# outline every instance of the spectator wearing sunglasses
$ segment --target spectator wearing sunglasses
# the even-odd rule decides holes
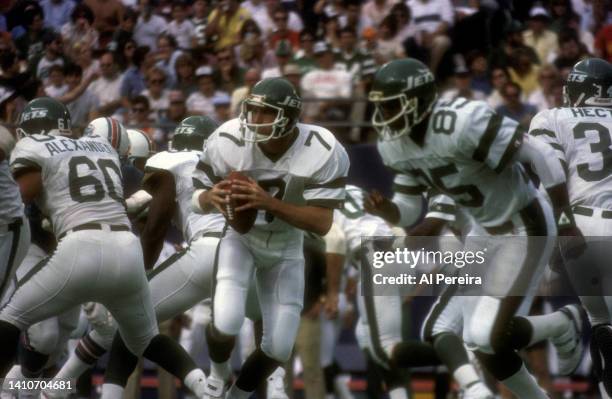
[[[151,113],[154,115],[156,120],[159,120],[169,107],[168,90],[166,89],[167,77],[164,70],[156,66],[154,66],[147,71],[146,88],[141,94],[142,95],[149,99]]]

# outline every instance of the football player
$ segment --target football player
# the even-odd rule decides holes
[[[127,129],[127,133],[130,141],[130,146],[127,156],[128,162],[141,171],[144,172],[145,164],[150,157],[155,154],[155,145],[148,135],[142,131],[137,129]]]
[[[530,134],[550,144],[568,177],[569,197],[577,225],[587,238],[588,249],[575,260],[566,259],[567,270],[586,309],[592,326],[591,337],[591,353],[596,374],[600,381],[600,391],[603,398],[612,398],[612,331],[609,298],[610,293],[604,291],[611,288],[608,262],[610,258],[609,237],[612,233],[612,65],[603,59],[591,58],[578,62],[569,73],[564,89],[565,107],[542,111],[531,121]],[[565,250],[569,250],[572,242],[562,243]],[[592,281],[599,281],[600,285],[594,285]]]
[[[194,366],[184,375],[185,369],[174,370],[173,365],[185,360],[167,357],[155,348],[170,338],[159,335],[142,262],[142,254],[136,238],[130,231],[123,201],[117,149],[122,147],[122,126],[112,119],[108,137],[94,135],[77,140],[51,135],[52,130],[70,133],[69,116],[64,106],[51,99],[44,100],[64,109],[63,118],[48,124],[48,110],[38,106],[41,99],[35,99],[22,111],[18,133],[22,136],[11,155],[11,170],[20,188],[23,201],[27,203],[36,201],[50,218],[53,231],[59,242],[55,252],[33,268],[31,272],[21,280],[5,305],[0,310],[0,335],[5,343],[0,350],[0,375],[5,375],[15,356],[20,332],[37,322],[62,313],[82,303],[90,301],[104,304],[118,321],[120,332],[125,338],[131,351],[163,364],[181,378],[185,378],[190,389],[200,393],[205,383],[205,375]],[[117,397],[110,386],[105,397]]]
[[[6,127],[0,125],[0,297],[3,296],[17,267],[25,257],[30,241],[30,232],[20,195],[18,187],[10,173],[8,160],[15,143],[14,137]]]
[[[459,206],[466,210],[489,234],[472,240],[481,247],[488,246],[487,273],[483,285],[483,292],[472,313],[479,315],[466,322],[467,342],[476,348],[476,355],[488,370],[520,397],[543,398],[547,396],[529,374],[515,350],[546,337],[555,336],[567,323],[566,316],[560,316],[554,324],[513,323],[513,317],[529,287],[538,279],[550,257],[557,232],[580,239],[569,204],[564,174],[554,159],[552,150],[526,134],[516,122],[495,113],[485,103],[458,98],[449,102],[439,101],[434,76],[426,66],[417,60],[408,58],[389,62],[377,71],[369,97],[375,108],[372,121],[379,134],[378,149],[385,164],[396,171],[394,197],[391,201],[374,192],[366,201],[366,209],[404,227],[417,222],[423,206],[422,193],[430,188],[447,195]],[[567,316],[577,322],[562,352],[562,360],[573,364],[579,356],[579,314],[570,311]],[[527,177],[520,162],[532,165],[554,204],[554,211]],[[534,244],[534,236],[543,237],[539,246]],[[503,242],[492,237],[516,237]]]
[[[130,213],[139,214],[146,210],[147,218],[140,236],[148,277],[154,309],[158,322],[163,322],[184,312],[202,300],[210,297],[210,291],[215,250],[225,222],[221,215],[195,215],[191,209],[191,197],[193,190],[191,175],[198,161],[204,141],[218,126],[209,117],[194,116],[184,119],[175,131],[172,149],[161,152],[148,159],[144,167],[145,175],[142,189],[126,200]],[[95,328],[81,341],[55,378],[75,379],[95,363],[112,345],[116,327],[109,330]],[[124,387],[135,365],[136,357],[132,356],[121,340],[114,344],[106,375],[112,375],[114,385]],[[185,250],[176,253],[153,270],[153,265],[159,257],[167,231],[171,222],[183,233],[183,237],[189,245]],[[137,146],[132,148],[143,154],[149,152],[151,147]],[[173,346],[158,350],[172,351]]]
[[[228,399],[247,398],[278,366],[289,358],[295,341],[303,302],[304,286],[303,230],[325,235],[332,224],[333,209],[341,206],[344,199],[344,187],[349,165],[347,153],[330,132],[322,127],[298,123],[302,102],[291,83],[282,78],[270,78],[258,82],[242,105],[240,117],[223,123],[207,141],[194,177],[199,185],[193,197],[197,212],[217,211],[227,216],[227,207],[238,219],[243,211],[257,210],[257,218],[253,227],[246,234],[240,234],[232,227],[227,228],[218,246],[213,302],[213,321],[206,332],[212,366],[207,386],[212,388],[209,397],[222,398],[231,374],[228,361],[245,315],[248,288],[254,278],[263,324],[262,343],[246,360],[237,379],[228,392]],[[248,176],[249,180],[226,180],[232,171],[239,171]]]

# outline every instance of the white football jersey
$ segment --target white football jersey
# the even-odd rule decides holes
[[[533,118],[530,128],[530,134],[543,140],[553,147],[568,178],[567,183],[571,205],[584,205],[608,209],[612,209],[612,109],[593,107],[583,108],[556,108],[540,112]]]
[[[366,194],[361,188],[347,184],[346,191],[346,197],[343,209],[338,209],[334,210],[334,224],[338,226],[344,235],[347,246],[346,250],[349,258],[356,258],[360,252],[362,241],[362,237],[370,237],[393,236],[394,234],[390,226],[381,218],[365,212],[364,207],[364,198]]]
[[[0,162],[0,224],[6,224],[11,223],[14,219],[23,217],[24,210],[18,186],[11,175],[8,161],[6,160]]]
[[[536,191],[520,164],[513,162],[514,155],[520,146],[524,131],[515,121],[497,114],[483,102],[458,98],[448,102],[438,101],[433,108],[422,145],[416,143],[410,135],[405,135],[393,140],[378,141],[378,148],[385,164],[397,172],[394,182],[394,192],[416,195],[430,189],[448,195],[459,206],[466,208],[483,227],[501,225],[535,198]]]
[[[35,168],[41,171],[43,191],[37,202],[42,212],[51,218],[54,234],[58,236],[70,229],[86,223],[99,223],[130,226],[125,210],[119,158],[115,150],[106,140],[99,138],[83,138],[76,140],[59,136],[31,135],[20,140],[11,154],[10,166],[13,174],[25,169]]]
[[[176,198],[177,206],[173,221],[176,227],[181,231],[186,242],[190,242],[194,235],[203,231],[221,233],[225,224],[225,219],[221,214],[217,213],[203,215],[194,213],[192,209],[191,199],[194,191],[193,180],[192,176],[201,154],[201,151],[165,151],[156,154],[147,160],[145,167],[145,173],[153,172],[156,170],[164,170],[170,172],[174,177],[176,188]]]
[[[272,160],[264,154],[256,143],[245,142],[242,138],[238,119],[233,119],[220,126],[207,140],[194,177],[203,188],[209,188],[228,176],[233,171],[239,171],[257,181],[259,185],[277,198],[298,205],[310,205],[331,208],[341,208],[345,198],[345,184],[349,166],[349,160],[346,151],[328,130],[318,126],[298,123],[299,134],[288,150],[278,159]],[[285,231],[295,228],[265,211],[259,211],[254,228],[266,231]]]

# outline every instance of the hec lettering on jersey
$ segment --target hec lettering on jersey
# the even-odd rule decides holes
[[[588,108],[584,108],[583,111],[584,116],[594,117],[596,116],[592,109]]]
[[[571,111],[574,117],[583,117],[585,116],[582,108],[571,108]]]
[[[21,121],[19,122],[22,122],[34,119],[42,118],[46,117],[48,110],[44,109],[38,109],[34,108],[31,112],[23,113],[21,116]]]
[[[281,104],[282,105],[290,106],[291,107],[296,108],[300,108],[301,106],[301,101],[298,100],[298,99],[288,96],[287,96]]]

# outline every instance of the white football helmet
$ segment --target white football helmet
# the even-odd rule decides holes
[[[136,159],[141,158],[147,159],[155,153],[154,144],[151,140],[147,134],[140,130],[136,129],[127,129],[127,133],[129,138],[130,145],[128,153],[128,160],[133,163]]]
[[[104,138],[110,143],[112,147],[116,149],[121,159],[128,156],[130,146],[130,142],[127,131],[121,123],[115,119],[110,117],[100,117],[91,121],[84,131],[83,136],[96,136]]]

